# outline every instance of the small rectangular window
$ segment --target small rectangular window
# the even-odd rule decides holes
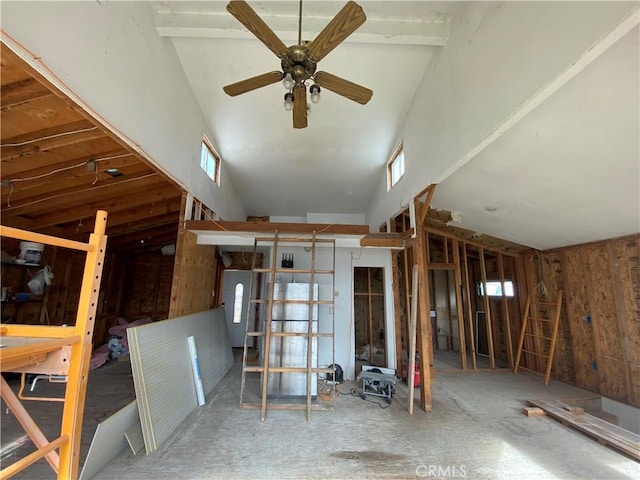
[[[500,281],[487,281],[487,295],[490,297],[502,297],[502,285]],[[514,297],[514,289],[512,281],[504,281],[504,292],[506,297]],[[479,296],[484,296],[484,286],[483,282],[478,282],[478,286],[477,290]]]
[[[241,315],[242,313],[243,299],[243,295],[244,285],[241,283],[237,283],[235,288],[235,292],[233,310],[233,317],[232,324],[240,324],[242,321]]]
[[[405,172],[403,146],[403,144],[400,144],[391,157],[387,164],[387,189],[390,190],[401,179]]]
[[[203,137],[203,140],[201,148],[201,161],[200,163],[201,167],[213,181],[218,186],[220,186],[220,167],[221,161],[220,157],[206,137]]]

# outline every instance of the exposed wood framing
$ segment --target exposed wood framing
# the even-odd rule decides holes
[[[277,231],[283,234],[307,234],[311,235],[315,231],[323,235],[334,235],[338,234],[347,235],[369,235],[369,225],[325,224],[281,223],[222,221],[190,220],[186,222],[186,229],[192,231],[227,232],[269,233],[272,234]]]
[[[471,350],[471,353],[473,370],[477,370],[477,364],[475,340],[473,321],[474,321],[471,300],[470,280],[466,243],[462,242],[462,254],[464,270],[464,287],[466,308],[468,327],[468,339]]]
[[[495,369],[495,357],[494,350],[493,333],[491,319],[491,312],[489,298],[487,291],[487,280],[484,248],[480,246],[479,251],[480,259],[481,279],[483,286],[484,295],[483,296],[485,311],[486,321],[487,337],[489,352],[490,367]]]
[[[177,239],[173,279],[169,312],[169,319],[211,309],[214,303],[213,293],[215,289],[216,270],[217,266],[216,253],[216,246],[197,245],[197,236],[184,228],[184,218],[187,202],[187,195],[185,192],[182,199],[183,206]]]
[[[498,253],[497,258],[500,282],[501,282],[501,296],[503,311],[503,317],[506,339],[506,343],[509,367],[513,369],[513,350],[511,328],[511,324],[505,286],[505,278],[503,257],[502,253]]]
[[[462,281],[460,259],[460,254],[459,243],[457,239],[452,240],[453,256],[455,267],[455,286],[456,310],[460,342],[460,348],[461,368],[465,371],[467,368],[467,362],[464,319],[463,312],[462,292],[461,291]]]
[[[422,220],[415,224],[416,234],[414,245],[415,262],[418,266],[419,306],[417,346],[420,353],[420,358],[419,362],[421,378],[420,387],[420,406],[424,411],[432,411],[431,386],[433,359],[432,335],[430,312],[430,301],[428,277],[428,264],[427,251],[425,243],[427,234],[424,230]],[[417,219],[425,219],[429,204],[422,204],[417,196],[414,204]],[[427,190],[427,200],[431,199],[435,186]]]
[[[401,233],[370,233],[361,238],[360,243],[360,247],[373,247],[396,248],[402,248],[404,244]]]
[[[402,378],[403,374],[402,341],[402,317],[401,313],[402,309],[399,286],[400,280],[399,253],[392,252],[391,258],[392,278],[392,287],[394,307],[394,321],[396,364],[396,376]]]

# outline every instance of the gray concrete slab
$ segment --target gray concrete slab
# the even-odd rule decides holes
[[[526,373],[514,375],[508,372],[440,373],[433,385],[433,412],[428,414],[418,409],[410,417],[406,410],[407,389],[399,384],[391,407],[383,409],[384,401],[374,397],[370,403],[350,394],[351,389],[360,389],[355,382],[341,385],[339,390],[345,394],[336,399],[334,412],[313,412],[311,423],[306,423],[304,411],[269,411],[265,422],[261,422],[259,411],[239,409],[240,363],[235,366],[207,397],[207,403],[193,412],[165,443],[154,454],[135,456],[127,450],[117,457],[93,478],[100,480],[131,479],[368,479],[375,478],[568,479],[640,479],[640,464],[574,430],[548,417],[527,417],[521,413],[525,400],[532,398],[555,399],[593,397],[592,393],[552,380],[546,388],[541,377]]]

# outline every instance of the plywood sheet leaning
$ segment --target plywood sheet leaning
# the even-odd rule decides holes
[[[132,328],[127,330],[131,356],[132,369],[146,451],[148,453],[155,451],[197,406],[196,390],[194,386],[187,337],[195,336],[205,395],[209,393],[232,366],[234,362],[223,308],[219,308],[198,313]]]

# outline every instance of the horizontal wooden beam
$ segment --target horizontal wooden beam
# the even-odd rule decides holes
[[[369,234],[369,225],[337,224],[318,224],[255,222],[191,220],[186,222],[186,230],[197,231],[224,232],[269,233],[273,233],[277,232],[282,233],[305,234],[313,234],[342,235],[365,235]]]
[[[370,233],[361,238],[360,243],[360,247],[373,247],[396,248],[403,248],[404,244],[401,233]]]
[[[53,95],[51,91],[33,78],[27,78],[2,86],[0,98],[0,103],[2,112],[26,103]]]
[[[455,227],[436,222],[427,218],[425,229],[429,234],[438,235],[448,238],[460,240],[472,246],[485,248],[490,251],[499,252],[508,255],[517,256],[523,251],[530,249],[530,247],[519,244],[488,235],[475,232],[458,227]]]
[[[25,178],[41,177],[45,181],[65,175],[73,175],[79,172],[87,172],[87,161],[101,158],[118,157],[112,160],[104,160],[98,163],[99,167],[103,169],[111,167],[110,162],[131,160],[140,161],[133,153],[126,157],[120,157],[128,152],[117,144],[110,145],[104,140],[100,140],[101,149],[91,148],[91,154],[87,155],[85,151],[79,151],[80,155],[69,155],[66,151],[63,155],[64,161],[58,158],[50,152],[45,155],[31,157],[33,161],[26,165],[23,159],[19,158],[2,162],[2,180],[15,180]],[[16,181],[16,186],[19,182],[33,184],[33,179],[22,182]],[[61,171],[58,173],[50,173],[57,170]]]
[[[455,270],[455,264],[453,263],[428,263],[428,269],[431,270]]]
[[[1,158],[3,162],[13,159],[29,156],[34,153],[47,151],[66,146],[77,144],[96,139],[106,137],[105,133],[99,128],[87,121],[82,120],[80,121],[40,130],[23,135],[2,140],[3,145],[1,153]]]

